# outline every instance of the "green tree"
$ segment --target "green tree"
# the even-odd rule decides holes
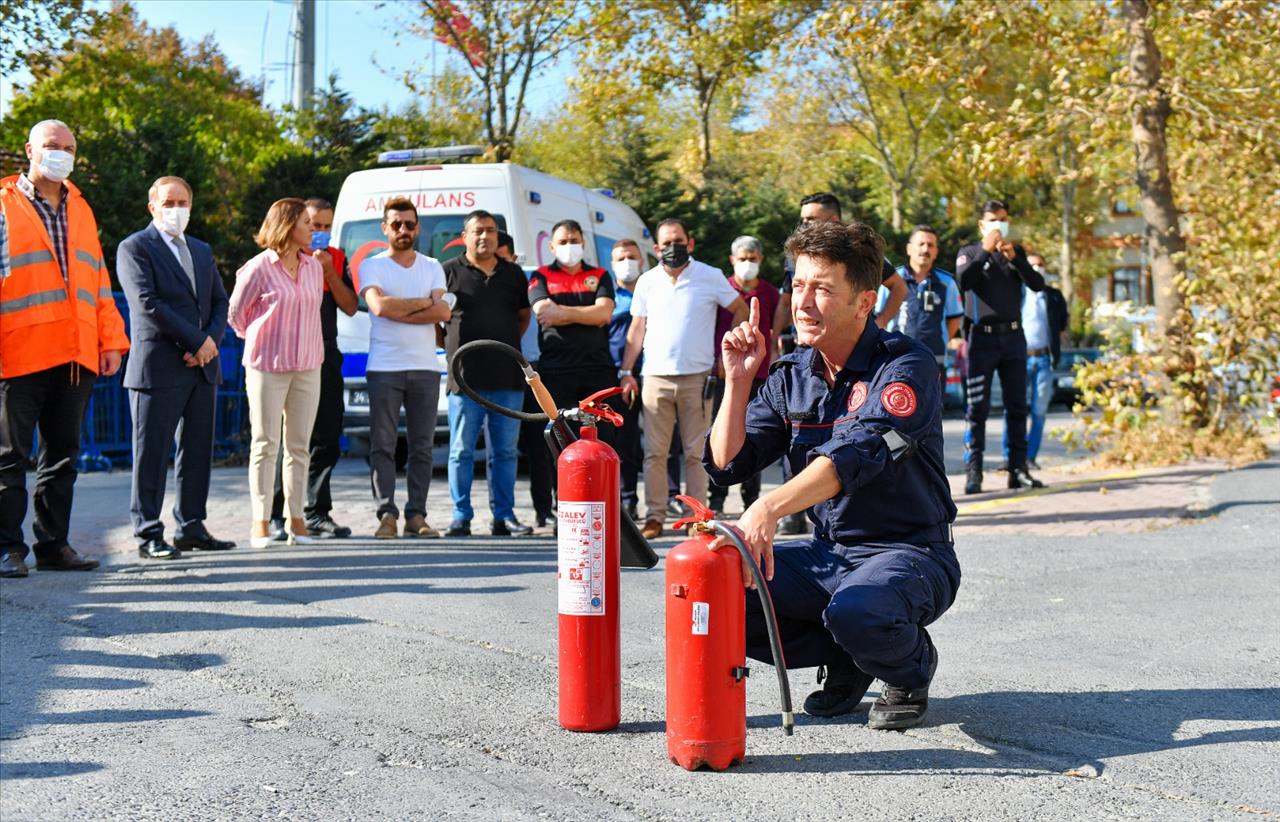
[[[617,0],[608,6],[625,23],[602,28],[592,44],[594,61],[604,70],[603,83],[618,84],[632,78],[659,97],[674,91],[691,95],[698,126],[699,170],[706,175],[713,165],[712,128],[718,105],[725,96],[732,98],[742,93],[744,83],[762,72],[765,58],[784,47],[790,35],[811,13],[816,4],[807,0]],[[588,83],[594,78],[579,78]]]
[[[0,0],[0,18],[3,22],[0,32],[0,74],[10,75],[24,67],[33,70],[47,66],[49,54],[63,50],[68,42],[91,31],[101,18],[100,13],[86,7],[85,0]]]
[[[484,133],[493,160],[504,162],[512,156],[520,128],[527,113],[526,96],[531,80],[541,74],[550,63],[590,35],[579,14],[583,7],[579,0],[542,0],[532,3],[521,0],[420,0],[415,4],[417,15],[408,25],[409,32],[421,38],[439,40],[465,58],[473,87],[481,99]],[[411,71],[405,78],[410,88],[421,93],[422,84]]]
[[[176,174],[190,181],[195,193],[191,232],[211,241],[221,270],[229,274],[255,250],[250,237],[262,214],[245,216],[241,199],[258,169],[258,158],[283,141],[273,115],[261,106],[258,90],[231,67],[210,39],[187,45],[172,28],[153,29],[140,21],[131,6],[115,5],[96,33],[76,42],[69,50],[50,56],[47,67],[34,71],[34,84],[16,94],[0,128],[5,146],[22,146],[32,123],[51,117],[66,121],[78,138],[76,181],[95,210],[105,253],[112,262],[116,244],[149,220],[146,204],[150,183],[161,175]],[[5,173],[23,170],[12,166]]]

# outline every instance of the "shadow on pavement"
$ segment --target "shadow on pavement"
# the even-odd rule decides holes
[[[1280,723],[1280,688],[1203,689],[1052,693],[1022,692],[993,692],[932,699],[926,727],[956,724],[967,737],[994,751],[987,753],[952,748],[820,753],[797,756],[790,754],[748,754],[744,769],[777,772],[825,773],[844,772],[896,774],[913,771],[943,771],[987,775],[1000,770],[1014,776],[1027,771],[1059,772],[1089,764],[1101,775],[1109,758],[1229,743],[1253,742],[1264,743],[1280,742],[1280,726],[1214,729],[1223,723]],[[866,702],[860,713],[846,719],[825,720],[797,716],[798,734],[820,734],[824,725],[849,722],[865,724]],[[776,716],[762,715],[749,720],[760,720],[763,725],[776,724]],[[639,723],[662,731],[663,723]]]

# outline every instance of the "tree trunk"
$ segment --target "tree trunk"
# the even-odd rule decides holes
[[[708,99],[700,103],[699,108],[700,121],[699,146],[701,161],[701,172],[705,178],[712,161],[710,129],[711,109],[711,100]]]
[[[1074,296],[1074,235],[1075,199],[1078,186],[1077,180],[1074,176],[1063,185],[1061,209],[1059,270],[1061,281],[1061,290],[1069,309]],[[1059,168],[1061,172],[1072,172],[1076,170],[1076,158],[1075,149],[1069,133],[1064,133]]]
[[[890,185],[891,205],[891,224],[895,234],[901,234],[903,227],[903,215],[902,211],[903,201],[903,186],[894,180]]]
[[[1162,57],[1149,26],[1150,5],[1147,0],[1124,0],[1123,9],[1130,41],[1129,65],[1132,96],[1132,137],[1135,149],[1136,181],[1140,194],[1141,211],[1146,225],[1146,250],[1154,288],[1158,330],[1167,335],[1176,334],[1175,321],[1182,306],[1182,297],[1176,282],[1183,269],[1182,253],[1186,246],[1179,227],[1179,213],[1174,203],[1167,153],[1166,128],[1171,109],[1168,91],[1161,85]]]
[[[1061,291],[1069,308],[1074,295],[1074,213],[1077,182],[1073,180],[1064,186],[1062,197],[1061,226],[1059,269],[1061,280]]]

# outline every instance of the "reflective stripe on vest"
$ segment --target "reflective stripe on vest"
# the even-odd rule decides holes
[[[102,262],[90,252],[78,248],[75,252],[75,258],[91,267],[96,271],[100,270],[103,266]]]
[[[36,306],[65,300],[67,296],[65,289],[58,288],[29,294],[0,302],[0,315],[12,313]]]
[[[29,252],[13,255],[10,258],[10,269],[14,270],[22,267],[45,263],[55,262],[54,254],[50,251],[46,250],[37,250]]]
[[[80,300],[96,308],[96,298],[93,292],[82,288],[77,288],[76,297]]]

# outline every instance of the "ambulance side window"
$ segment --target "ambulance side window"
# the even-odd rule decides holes
[[[597,265],[605,268],[609,268],[612,257],[612,250],[616,240],[597,233],[595,236],[595,248],[597,256]]]

